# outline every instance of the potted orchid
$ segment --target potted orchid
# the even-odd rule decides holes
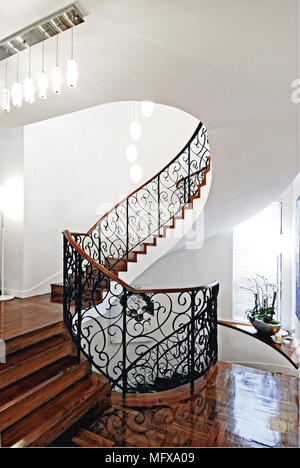
[[[259,332],[269,336],[273,335],[279,331],[282,325],[275,319],[276,309],[275,305],[278,292],[278,285],[274,283],[269,282],[266,277],[257,274],[253,277],[245,278],[240,286],[240,288],[251,292],[254,296],[254,308],[246,311],[246,317],[250,322]]]

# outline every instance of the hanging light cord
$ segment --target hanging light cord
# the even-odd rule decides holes
[[[7,88],[7,82],[8,66],[7,60],[6,58],[5,65],[5,88]]]
[[[58,68],[58,36],[57,34],[56,43],[56,65]]]
[[[45,71],[45,33],[44,36],[42,46],[42,73],[46,72]]]
[[[31,78],[31,45],[29,48],[29,78]]]
[[[74,57],[74,25],[72,28],[71,43],[71,58],[73,61]]]
[[[19,83],[19,52],[17,55],[17,83]]]

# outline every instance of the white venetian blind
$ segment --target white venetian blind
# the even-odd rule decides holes
[[[281,239],[281,202],[274,202],[253,217],[234,227],[233,232],[233,319],[239,321],[245,321],[245,311],[254,307],[254,298],[251,292],[239,288],[243,279],[259,274],[265,276],[269,281],[280,285],[281,277],[280,243]],[[280,312],[280,291],[276,303],[278,317]]]

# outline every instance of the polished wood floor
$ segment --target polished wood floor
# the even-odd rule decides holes
[[[70,341],[56,342],[64,336],[61,304],[50,302],[50,295],[21,300],[17,299],[8,303],[0,303],[0,338],[5,340],[9,353],[7,363],[1,365],[3,384],[0,421],[6,433],[3,441],[7,446],[14,445],[26,436],[26,445],[45,445],[65,428],[70,426],[70,412],[76,420],[98,401],[97,405],[56,442],[55,446],[74,446],[95,447],[102,446],[157,447],[299,447],[299,381],[294,377],[272,374],[265,371],[220,362],[205,376],[196,383],[194,396],[190,398],[188,386],[164,392],[144,395],[130,395],[124,406],[119,394],[115,393],[100,403],[107,391],[98,398],[98,382],[93,391],[93,400],[89,397],[90,383],[86,380],[78,380],[86,374],[85,364],[77,366],[73,360],[75,352]],[[41,415],[44,422],[49,425],[39,437],[35,437]],[[83,394],[75,385],[86,385],[87,397],[82,404]],[[69,410],[67,403],[69,397],[67,392],[73,392],[71,400],[77,406]],[[30,372],[39,372],[32,378]],[[67,416],[62,415],[66,407]],[[59,385],[54,384],[55,379],[59,381]],[[54,414],[56,419],[48,417]],[[56,372],[57,365],[61,370]]]
[[[24,299],[17,299],[7,302],[0,302],[0,339],[6,341],[12,338],[29,333],[43,327],[57,323],[62,321],[62,304],[58,303],[50,302],[50,294],[43,295]]]
[[[152,394],[154,406],[150,406],[151,395],[146,397],[146,407],[139,407],[121,403],[116,396],[106,402],[108,406],[100,411],[96,409],[93,417],[72,436],[72,443],[77,446],[90,447],[108,446],[125,447],[247,447],[251,448],[268,447],[299,447],[299,402],[298,379],[288,376],[276,375],[263,371],[222,362],[218,362],[205,378],[205,383],[193,397],[184,398],[184,393],[173,390],[173,404],[170,397],[163,403],[157,404],[159,400],[158,395]],[[141,402],[143,395],[132,397]]]

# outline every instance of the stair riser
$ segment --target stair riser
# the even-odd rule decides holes
[[[66,356],[75,356],[76,352],[75,345],[70,341],[69,341],[42,353],[17,364],[8,368],[0,374],[0,389],[4,388],[13,383],[52,363]],[[0,369],[1,372],[1,366]]]
[[[50,400],[63,391],[90,373],[91,371],[89,364],[85,361],[73,369],[68,371],[60,377],[51,379],[53,381],[46,381],[41,388],[39,388],[32,394],[19,399],[17,402],[5,410],[0,412],[0,432],[2,431]]]

